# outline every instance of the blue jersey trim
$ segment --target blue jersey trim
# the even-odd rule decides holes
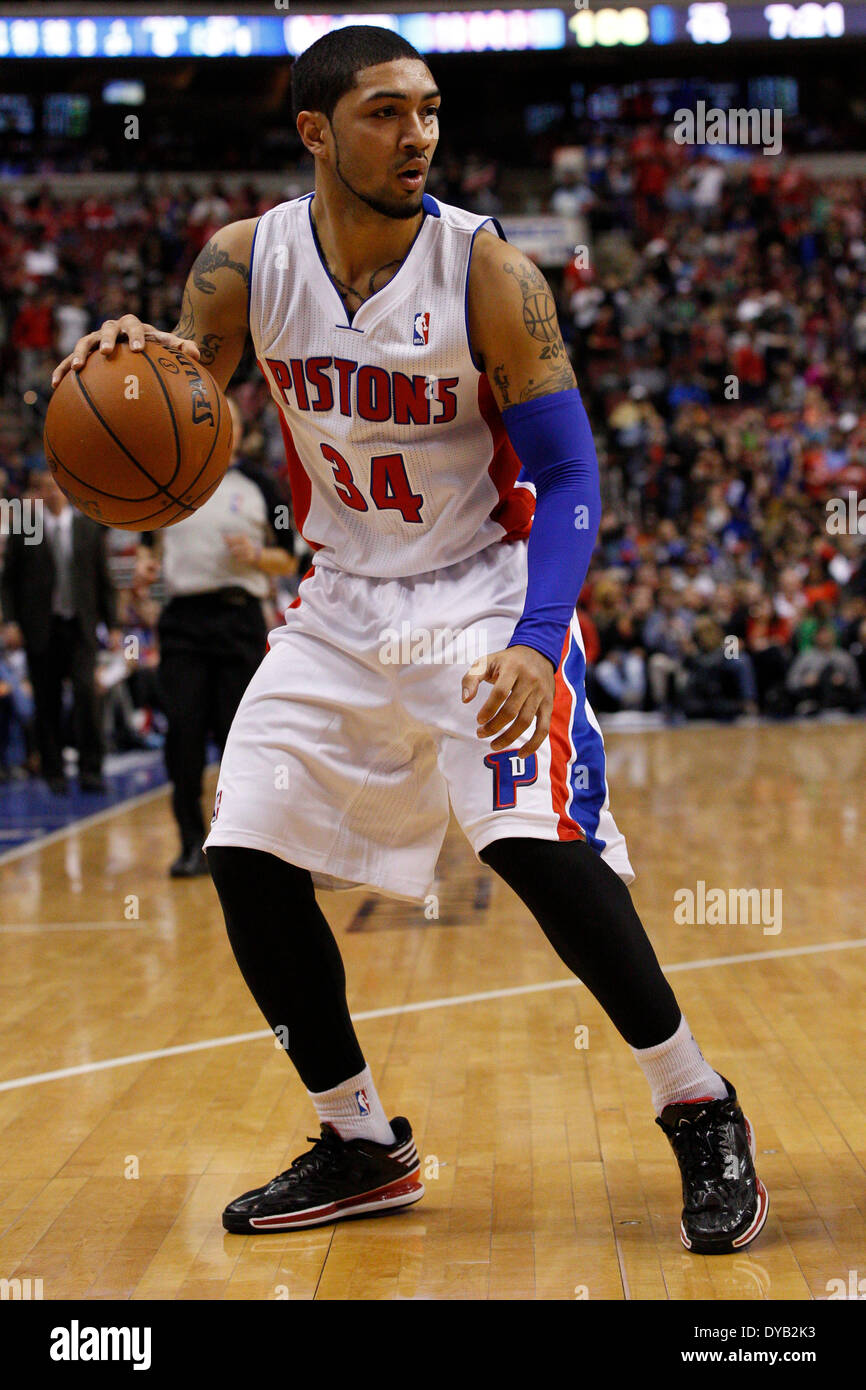
[[[262,218],[260,215],[255,226],[251,245],[247,302],[247,320],[251,335],[252,333],[250,314],[251,308],[252,279],[253,273],[253,261],[256,238]]]
[[[600,855],[608,843],[597,834],[601,810],[606,797],[606,758],[602,737],[590,723],[586,711],[586,696],[585,687],[586,665],[584,655],[574,635],[570,633],[569,646],[562,664],[562,675],[574,691],[575,699],[568,739],[575,753],[568,779],[568,795],[565,813],[583,829],[588,845]],[[587,787],[578,785],[580,769],[584,766],[587,770]]]

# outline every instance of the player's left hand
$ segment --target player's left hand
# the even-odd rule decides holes
[[[486,739],[497,735],[490,746],[496,752],[512,747],[516,740],[535,720],[536,726],[532,737],[519,750],[524,757],[536,751],[548,736],[555,694],[555,672],[551,661],[533,648],[517,645],[478,660],[464,676],[462,684],[463,702],[469,702],[474,698],[482,681],[492,683],[493,689],[477,714],[477,737]]]

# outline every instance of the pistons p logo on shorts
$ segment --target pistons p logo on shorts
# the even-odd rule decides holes
[[[218,816],[222,793],[222,789],[219,789],[216,794],[214,809],[211,822],[212,826],[214,824]]]
[[[505,750],[486,755],[483,762],[493,772],[493,810],[516,807],[518,787],[535,784],[538,776],[538,763],[536,753],[524,759],[516,750]]]

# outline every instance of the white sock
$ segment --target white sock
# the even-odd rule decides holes
[[[657,1117],[668,1104],[700,1100],[705,1097],[727,1099],[728,1092],[724,1081],[706,1062],[692,1034],[685,1017],[681,1015],[680,1025],[672,1037],[666,1041],[649,1048],[632,1050],[651,1087],[653,1104]]]
[[[376,1143],[394,1145],[396,1139],[377,1092],[369,1067],[333,1088],[320,1093],[309,1092],[320,1122],[329,1122],[343,1139],[349,1141],[360,1138],[369,1139]]]

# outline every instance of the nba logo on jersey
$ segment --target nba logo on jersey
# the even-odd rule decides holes
[[[414,345],[428,345],[429,323],[430,316],[429,311],[416,313],[414,317],[414,336],[413,341]]]
[[[370,1108],[367,1096],[365,1090],[362,1088],[355,1093],[355,1097],[359,1108],[359,1113],[363,1116],[368,1116],[370,1113]]]
[[[211,824],[214,824],[218,816],[222,793],[222,789],[219,789],[216,795],[213,814]]]

